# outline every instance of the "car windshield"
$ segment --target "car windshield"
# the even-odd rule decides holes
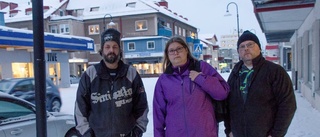
[[[10,88],[12,84],[12,82],[8,81],[0,81],[0,91],[3,92],[7,93]]]

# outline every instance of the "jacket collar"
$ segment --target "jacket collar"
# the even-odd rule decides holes
[[[185,66],[189,69],[187,70],[195,70],[195,64],[197,60],[193,59],[188,59],[190,60],[186,62],[189,63],[188,66]],[[165,74],[177,74],[179,73],[175,73],[174,69],[171,63],[170,63],[168,67],[166,69],[164,73]]]
[[[111,78],[111,77],[108,70],[109,70],[106,65],[104,61],[102,59],[99,64],[100,64],[100,66],[97,71],[97,75],[100,76],[100,77],[106,79],[104,78],[108,79]],[[118,77],[122,77],[126,75],[128,69],[128,65],[125,65],[123,61],[121,60],[119,60],[118,64],[117,73],[118,73],[116,77],[116,78]]]
[[[265,59],[262,55],[261,52],[257,57],[252,60],[253,68],[255,71],[259,69],[260,69],[260,68],[263,63]],[[233,74],[238,74],[241,68],[244,63],[242,60],[237,63],[232,71],[233,71]]]

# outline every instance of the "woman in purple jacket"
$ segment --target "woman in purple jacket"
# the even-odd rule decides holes
[[[156,84],[153,102],[154,137],[217,137],[217,126],[212,99],[218,100],[222,100],[226,98],[229,91],[229,87],[226,82],[212,66],[205,62],[196,60],[192,55],[185,41],[179,37],[172,37],[167,43],[165,49],[163,67],[164,72],[159,78]],[[194,70],[200,70],[200,73]]]

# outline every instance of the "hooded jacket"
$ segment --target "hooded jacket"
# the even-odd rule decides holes
[[[133,67],[125,64],[120,59],[118,67],[118,73],[114,80],[113,80],[109,74],[104,61],[102,61],[98,64],[89,67],[82,76],[78,86],[75,108],[76,129],[85,137],[123,137],[131,133],[134,127],[138,127],[145,133],[148,121],[147,116],[148,110],[148,106],[146,94],[140,75],[137,72]]]
[[[227,96],[229,87],[226,82],[218,73],[214,68],[202,60],[200,64],[201,72],[192,83],[189,77],[190,70],[195,70],[195,65],[196,60],[191,59],[188,68],[183,72],[174,71],[171,65],[167,67],[165,71],[158,79],[155,89],[153,103],[154,137],[217,137],[217,124],[214,113],[214,108],[212,102],[212,98],[218,100],[224,100]]]
[[[230,92],[228,98],[228,106],[229,116],[225,122],[226,130],[226,134],[229,134],[231,130],[234,136],[235,137],[267,137],[269,134],[273,137],[282,137],[285,135],[293,117],[296,109],[296,101],[291,80],[286,71],[280,66],[264,59],[261,54],[257,58],[253,59],[253,70],[254,70],[246,101],[243,100],[240,89],[240,85],[239,72],[244,61],[237,62],[228,79],[228,83],[230,87]]]

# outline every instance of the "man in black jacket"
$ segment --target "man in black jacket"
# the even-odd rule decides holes
[[[228,98],[228,114],[225,120],[226,135],[232,137],[282,137],[285,135],[293,117],[296,109],[296,102],[292,83],[290,78],[285,70],[281,66],[269,61],[265,60],[261,53],[261,46],[258,37],[249,31],[245,31],[239,38],[237,44],[237,49],[239,54],[240,60],[233,69],[228,79],[228,83],[230,87],[230,90]]]
[[[147,97],[142,80],[135,68],[126,64],[125,65],[121,59],[120,34],[121,33],[114,29],[107,29],[101,36],[101,45],[100,54],[103,58],[100,63],[91,66],[82,74],[77,92],[75,107],[75,114],[76,128],[83,137],[141,137],[146,130],[148,119],[147,120],[148,106]]]

